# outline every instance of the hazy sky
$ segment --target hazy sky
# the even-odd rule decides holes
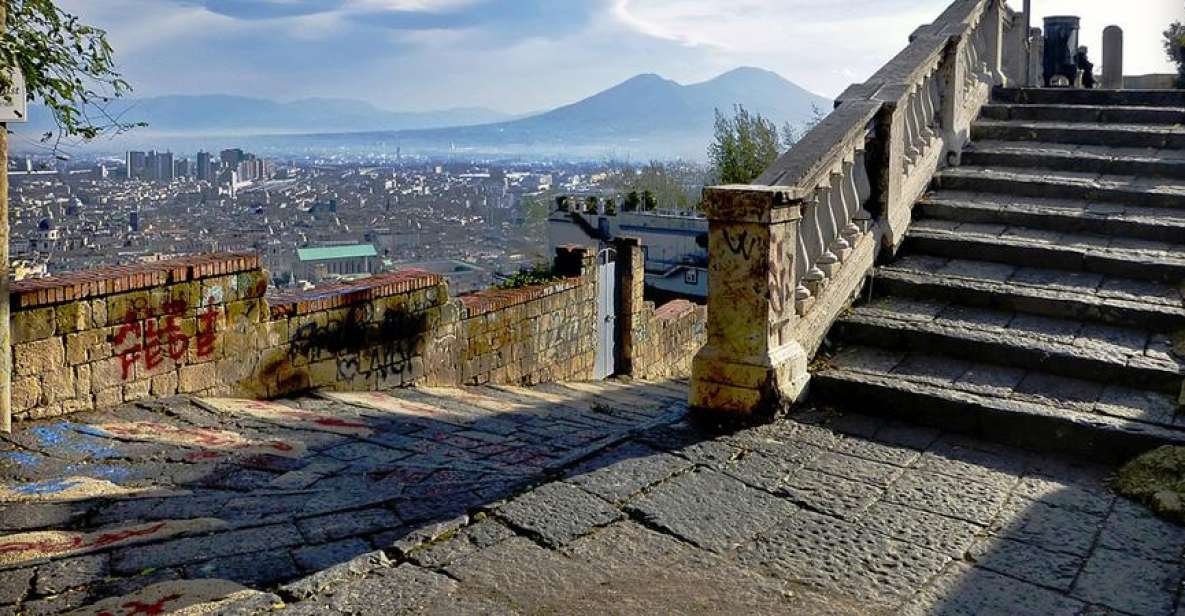
[[[228,93],[285,100],[308,97],[355,97],[395,111],[481,106],[512,112],[539,110],[577,100],[639,73],[654,72],[683,83],[703,80],[742,64],[770,69],[822,95],[835,95],[850,83],[862,81],[904,45],[911,30],[934,19],[951,0],[59,0],[66,9],[108,30],[122,69],[139,95]],[[1127,36],[1127,74],[1173,71],[1161,50],[1160,33],[1173,18],[1185,18],[1185,0],[1034,0],[1035,25],[1044,14],[1076,14],[1083,17],[1083,39],[1099,63],[1101,29],[1112,22],[1124,26]]]

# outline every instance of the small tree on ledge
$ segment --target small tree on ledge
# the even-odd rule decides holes
[[[7,11],[7,26],[0,41],[0,92],[9,92],[13,84],[12,68],[17,67],[23,76],[29,97],[44,104],[53,117],[58,130],[42,135],[42,142],[54,142],[56,148],[66,138],[92,140],[103,134],[117,134],[145,124],[124,122],[119,116],[108,111],[110,102],[131,92],[131,88],[115,69],[113,51],[103,30],[81,23],[78,18],[58,8],[52,0],[2,0],[0,11]]]
[[[1167,55],[1172,62],[1176,64],[1178,72],[1177,85],[1178,88],[1185,89],[1185,25],[1181,22],[1174,22],[1164,33],[1165,40],[1164,47]]]

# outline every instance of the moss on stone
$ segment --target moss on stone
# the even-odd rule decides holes
[[[1123,495],[1143,503],[1159,515],[1178,523],[1185,524],[1185,446],[1163,446],[1138,457],[1121,468],[1114,483],[1117,491]]]

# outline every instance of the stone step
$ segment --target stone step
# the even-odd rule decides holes
[[[1125,106],[1185,107],[1185,91],[1177,90],[1127,90],[1024,88],[1011,88],[995,87],[992,97],[994,103],[1007,104]]]
[[[904,257],[877,269],[873,285],[876,293],[910,299],[950,302],[970,307],[982,307],[1045,316],[1141,328],[1157,332],[1171,332],[1185,329],[1185,287],[1091,273],[1015,266],[997,263],[917,255]],[[1159,343],[1167,342],[1162,334]]]
[[[1178,244],[1185,250],[1185,208],[1160,208],[1104,203],[1092,203],[1081,200],[1028,197],[1016,197],[992,193],[981,193],[954,191],[938,191],[927,195],[919,203],[915,213],[920,212],[923,217],[961,222],[1011,225],[1053,230],[1083,232],[1092,234],[1127,237]]]
[[[1176,284],[1185,279],[1185,254],[1178,245],[1144,240],[994,224],[964,223],[923,218],[914,222],[906,238],[905,247],[910,253],[952,258],[970,259],[1022,266],[1037,264],[1045,268],[1089,272],[1111,276],[1158,281]]]
[[[1021,168],[973,166],[968,165],[944,170],[934,176],[934,188],[960,191],[1004,194],[1010,196],[1067,199],[1167,208],[1185,208],[1185,181],[1154,178],[1135,178],[1128,176],[1104,175],[1089,172],[1049,171]]]
[[[980,117],[988,120],[1038,122],[1070,122],[1112,124],[1178,125],[1185,122],[1185,107],[1163,107],[1112,105],[1015,104],[992,103],[983,107]]]
[[[1170,396],[1179,393],[1185,380],[1185,362],[1172,354],[1171,341],[1164,335],[1140,329],[1027,314],[1004,309],[984,308],[945,302],[907,299],[889,296],[857,307],[837,321],[831,333],[832,339],[845,343],[943,355],[1033,370],[1043,370],[1051,374],[1158,391]]]
[[[1179,126],[1069,122],[1000,121],[983,119],[975,122],[972,127],[972,140],[1036,141],[1088,145],[1098,145],[1118,147],[1153,148],[1185,149],[1185,127]]]
[[[844,350],[832,360],[832,365],[812,375],[812,397],[823,403],[962,433],[1040,451],[1073,455],[1108,463],[1120,463],[1161,445],[1185,445],[1185,434],[1174,411],[1175,403],[1167,396],[987,364],[960,363],[947,357],[906,354],[899,357],[895,351],[860,347]]]
[[[1126,148],[1102,146],[1084,146],[1069,144],[986,140],[969,144],[962,156],[962,164],[983,167],[1005,167],[1105,174],[1127,176],[1161,177],[1185,180],[1185,150]]]

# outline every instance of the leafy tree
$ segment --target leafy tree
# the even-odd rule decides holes
[[[648,190],[644,190],[642,196],[643,209],[648,212],[655,211],[657,208],[658,203],[652,191]]]
[[[562,211],[568,211],[569,207],[569,196],[563,195],[557,197],[555,201],[557,210]]]
[[[733,117],[727,117],[717,109],[715,113],[715,134],[708,153],[719,182],[725,184],[747,184],[757,178],[778,157],[780,141],[777,128],[771,121],[756,113],[751,113],[741,105],[736,105]]]
[[[800,129],[795,129],[793,125],[789,122],[784,122],[781,132],[781,140],[783,151],[788,151],[804,136],[819,124],[826,117],[827,113],[817,105],[812,102],[812,117],[802,125]]]
[[[706,181],[705,172],[701,166],[653,161],[640,167],[626,166],[613,175],[612,187],[626,194],[622,203],[623,210],[632,212],[646,207],[639,195],[649,192],[654,201],[654,209],[660,205],[665,208],[685,210],[693,208],[693,196],[700,193]]]
[[[597,214],[599,210],[598,205],[599,201],[598,197],[594,196],[590,196],[586,198],[585,214]]]
[[[638,211],[641,201],[638,191],[632,190],[623,198],[622,208],[624,212],[634,212]]]
[[[604,211],[606,215],[615,215],[617,212],[617,207],[614,198],[608,197],[605,202]]]
[[[1170,60],[1176,64],[1178,69],[1178,88],[1185,88],[1185,25],[1181,22],[1174,22],[1164,33],[1164,46],[1166,53]]]
[[[93,139],[105,133],[117,134],[143,124],[125,122],[107,109],[112,100],[130,93],[131,87],[115,69],[113,51],[103,30],[81,23],[78,18],[58,8],[52,0],[5,0],[0,6],[0,11],[7,10],[7,26],[0,43],[0,91],[9,93],[13,84],[11,67],[21,70],[30,99],[40,101],[51,113],[58,130],[43,135],[43,141],[55,140],[58,144],[65,138]]]
[[[545,223],[552,212],[547,205],[548,200],[539,196],[524,196],[519,205],[521,215],[525,225],[535,225]]]

